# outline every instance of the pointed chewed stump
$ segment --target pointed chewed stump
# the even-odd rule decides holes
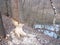
[[[7,36],[6,35],[5,30],[3,24],[1,13],[0,11],[0,43],[2,40],[3,39]]]

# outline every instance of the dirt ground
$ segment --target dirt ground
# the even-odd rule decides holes
[[[25,36],[26,37],[21,36],[20,38],[16,38],[18,37],[14,34],[13,30],[15,27],[13,24],[11,19],[3,15],[4,16],[2,16],[5,29],[8,36],[9,36],[7,40],[5,39],[3,39],[0,43],[0,45],[2,44],[3,45],[60,45],[60,40],[56,39],[53,38],[43,34],[36,30],[34,30],[26,25],[23,26],[23,30],[28,34],[31,35],[29,37]]]

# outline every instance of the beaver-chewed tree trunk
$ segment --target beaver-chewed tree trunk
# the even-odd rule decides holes
[[[1,13],[0,11],[0,39],[7,37],[6,36],[5,30],[3,24]]]

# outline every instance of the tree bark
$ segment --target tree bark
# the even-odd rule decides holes
[[[1,13],[0,14],[0,38],[5,38],[6,36],[6,34],[3,24]]]

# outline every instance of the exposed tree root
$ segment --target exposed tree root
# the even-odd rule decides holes
[[[18,36],[16,37],[24,36],[28,35],[23,31],[23,28],[24,24],[18,24],[18,22],[14,20],[12,20],[13,24],[17,27],[14,29],[14,33]]]

